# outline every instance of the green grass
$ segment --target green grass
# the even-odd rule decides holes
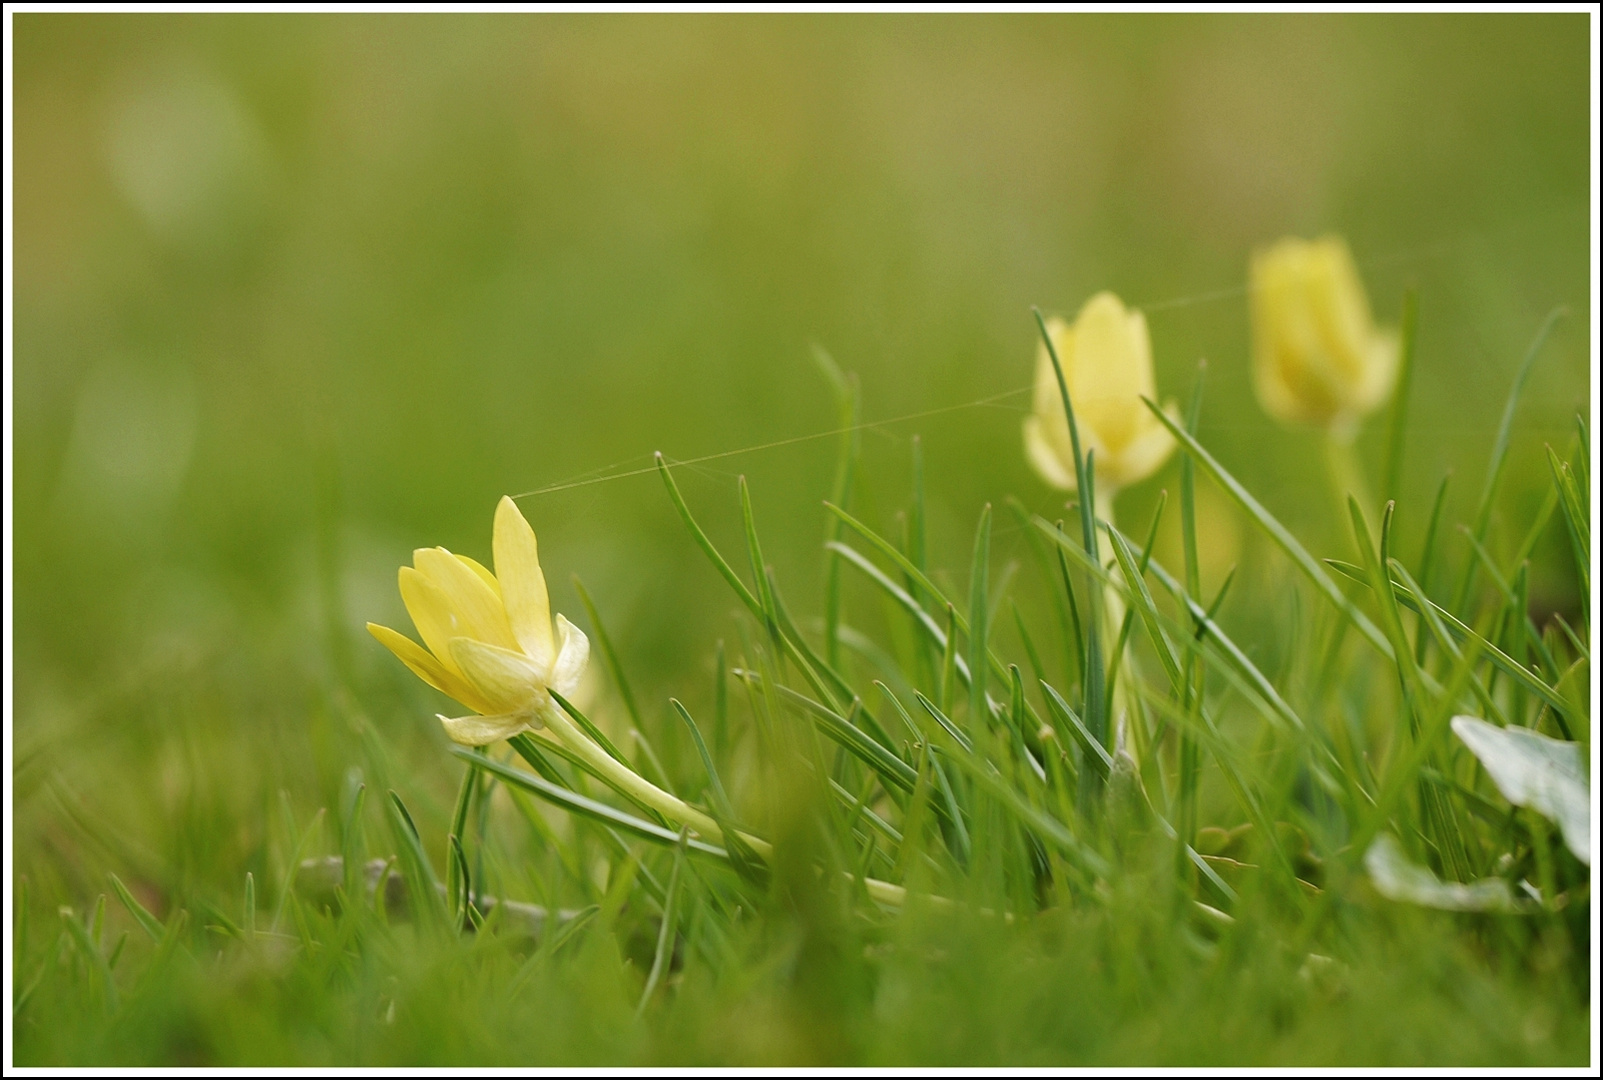
[[[18,33],[12,1001],[14,1063],[194,1065],[1586,1065],[1592,1040],[1590,876],[1549,820],[1509,806],[1448,725],[1461,712],[1591,746],[1590,439],[1586,244],[1586,23],[1577,18],[831,20],[183,20],[21,16]],[[564,708],[615,761],[773,847],[706,842],[533,739],[454,753],[433,716],[454,709],[359,631],[367,618],[405,628],[393,575],[413,547],[440,543],[485,560],[496,497],[553,487],[523,500],[558,608],[591,637],[590,683]],[[1241,276],[1254,243],[1333,228],[1351,236],[1381,322],[1405,327],[1405,375],[1391,409],[1368,419],[1354,465],[1394,504],[1334,506],[1316,439],[1268,422],[1250,395]],[[1043,489],[1024,464],[1018,428],[1038,330],[1029,308],[1068,312],[1104,285],[1148,310],[1161,398],[1189,401],[1176,458],[1101,522]],[[150,117],[177,99],[193,123],[243,124],[217,189],[162,203],[118,155],[128,129],[179,157],[198,152]],[[1446,882],[1507,881],[1518,913],[1449,912],[1386,899],[1363,862],[1381,834]],[[866,877],[907,886],[904,906],[872,900]],[[1109,747],[1123,711],[1129,756]]]
[[[1509,592],[1440,613],[1433,642],[1416,579],[1390,557],[1392,505],[1376,540],[1357,501],[1351,502],[1355,538],[1374,590],[1346,589],[1189,433],[1174,429],[1189,452],[1301,572],[1312,629],[1278,689],[1178,581],[1107,522],[1096,522],[1115,557],[1103,562],[1040,516],[1028,520],[1047,540],[1039,566],[1009,579],[1020,598],[1120,591],[1130,611],[1106,674],[1125,694],[1097,700],[1098,630],[1082,619],[1059,666],[1040,661],[1053,630],[1020,616],[1015,637],[991,634],[991,508],[981,511],[963,613],[899,546],[835,506],[832,550],[866,573],[850,587],[831,577],[836,613],[892,602],[873,624],[883,639],[831,665],[788,613],[763,553],[746,484],[740,486],[754,584],[747,584],[698,524],[664,464],[660,473],[688,528],[747,609],[739,646],[716,677],[741,683],[745,707],[719,710],[720,762],[678,701],[697,756],[662,759],[639,738],[661,784],[776,840],[768,861],[727,832],[724,846],[691,845],[653,810],[595,802],[594,777],[521,739],[485,758],[458,750],[461,785],[445,836],[422,832],[395,790],[368,814],[362,777],[399,784],[380,728],[352,709],[364,745],[338,814],[301,824],[285,798],[270,920],[247,873],[242,906],[198,893],[161,923],[115,875],[107,880],[136,931],[108,931],[105,894],[90,913],[40,911],[18,896],[16,1027],[21,1061],[866,1063],[1580,1063],[1588,1052],[1589,875],[1543,817],[1509,813],[1444,721],[1464,710],[1563,735],[1590,732],[1579,648],[1591,627],[1539,634],[1523,597]],[[1388,902],[1366,881],[1361,856],[1384,830],[1445,879],[1535,880],[1541,900],[1519,914],[1449,914]],[[353,871],[329,889],[289,887],[309,856],[339,852],[353,869],[377,850],[406,888],[371,892]],[[1584,494],[1566,478],[1589,473],[1583,443],[1553,469],[1571,527],[1584,521]],[[1080,721],[1124,701],[1139,760],[1105,750],[1107,725]],[[533,889],[548,913],[534,932],[480,897]],[[875,903],[860,885],[866,875],[906,885],[906,905]],[[1131,621],[1141,627],[1161,680],[1132,669]],[[623,692],[622,664],[585,599],[611,678]],[[616,761],[640,770],[588,718],[562,703]],[[79,823],[115,851],[117,827]],[[1495,455],[1482,503],[1494,498],[1504,455]],[[856,470],[856,442],[845,441],[839,475]],[[1024,648],[1036,677],[1026,685],[1012,648]],[[572,815],[545,814],[531,796]]]

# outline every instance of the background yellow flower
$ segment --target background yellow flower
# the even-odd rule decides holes
[[[1265,410],[1280,420],[1315,424],[1349,437],[1362,417],[1388,400],[1397,377],[1398,334],[1375,327],[1367,297],[1345,241],[1331,235],[1313,242],[1289,237],[1255,253],[1251,259],[1249,291],[1253,338],[1253,364],[1256,392]]]

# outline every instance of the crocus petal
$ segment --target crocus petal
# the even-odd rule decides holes
[[[556,625],[559,648],[549,684],[564,697],[570,697],[577,688],[588,659],[589,645],[586,635],[559,613],[556,617]]]
[[[524,652],[539,664],[549,668],[554,654],[547,587],[539,562],[535,534],[511,498],[503,497],[497,507],[493,537],[494,562],[512,631]]]
[[[509,649],[516,649],[518,644],[511,630],[502,602],[476,573],[444,548],[422,549],[413,556],[417,569],[444,593],[456,619],[454,636],[465,636]]]
[[[460,671],[450,653],[450,640],[463,632],[454,616],[450,602],[442,590],[414,567],[402,566],[398,572],[399,588],[404,603],[424,643],[446,670],[460,676]]]
[[[1149,413],[1149,421],[1136,437],[1111,464],[1117,467],[1110,470],[1109,480],[1119,488],[1139,482],[1155,473],[1171,455],[1177,445],[1174,436]],[[1178,408],[1172,401],[1165,406],[1164,412],[1176,424],[1182,423]]]
[[[522,652],[501,648],[469,637],[455,637],[450,642],[451,654],[466,678],[491,706],[490,712],[514,712],[527,710],[543,692],[545,673],[538,669]]]
[[[469,716],[452,718],[442,715],[438,716],[448,737],[459,745],[474,746],[483,746],[508,738],[531,727],[530,717],[523,714],[499,714],[487,716]]]
[[[1362,416],[1381,406],[1391,394],[1396,378],[1397,357],[1395,333],[1377,330],[1357,268],[1345,243],[1337,236],[1313,241],[1288,238],[1254,253],[1249,268],[1255,387],[1265,409],[1281,420],[1309,422],[1333,429],[1354,428]]]
[[[1099,501],[1116,490],[1150,475],[1172,451],[1173,441],[1155,423],[1141,399],[1155,394],[1150,338],[1144,313],[1128,309],[1114,294],[1103,291],[1086,302],[1072,327],[1055,318],[1046,322],[1048,336],[1058,353],[1075,418],[1080,450],[1091,462],[1099,487]],[[1058,382],[1044,342],[1038,347],[1033,412],[1024,425],[1027,458],[1048,483],[1065,490],[1075,490],[1074,446]]]
[[[1128,312],[1116,296],[1105,291],[1092,297],[1083,307],[1075,323],[1073,372],[1070,387],[1078,420],[1095,431],[1104,445],[1117,454],[1136,435],[1144,410],[1138,398],[1153,393],[1152,361],[1145,319],[1139,312]]]
[[[390,628],[369,622],[366,627],[374,637],[392,651],[411,670],[429,685],[473,709],[480,710],[486,708],[483,699],[456,670],[446,668],[436,657],[404,635]]]
[[[1029,416],[1024,422],[1024,434],[1027,457],[1030,463],[1047,483],[1056,488],[1071,491],[1077,487],[1077,479],[1071,467],[1060,458],[1053,444],[1044,433],[1045,422],[1041,416]]]
[[[1361,413],[1371,412],[1389,399],[1394,389],[1398,373],[1400,354],[1400,340],[1396,331],[1378,331],[1372,335],[1368,352],[1368,360],[1363,379],[1354,395],[1354,409]]]
[[[454,556],[481,578],[497,598],[501,598],[501,586],[491,571],[480,563],[468,556],[460,554]]]

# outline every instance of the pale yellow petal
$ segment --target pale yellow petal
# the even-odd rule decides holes
[[[515,649],[519,646],[511,630],[502,602],[475,572],[444,548],[423,549],[415,553],[416,567],[445,595],[456,622],[453,636],[466,636],[508,649]]]
[[[1109,452],[1117,453],[1136,435],[1145,411],[1138,398],[1152,391],[1152,362],[1144,317],[1138,313],[1130,314],[1114,294],[1105,292],[1092,297],[1083,308],[1075,324],[1073,376],[1069,386],[1082,435],[1089,429]]]
[[[1076,484],[1074,465],[1074,444],[1068,424],[1061,390],[1045,344],[1038,345],[1033,416],[1025,421],[1026,456],[1050,485],[1066,490],[1074,490]],[[1074,366],[1077,350],[1075,329],[1056,317],[1047,320],[1048,331],[1058,354],[1075,411],[1082,455],[1095,451],[1096,457],[1105,460],[1107,456],[1103,441],[1093,426],[1087,424],[1074,378]]]
[[[1149,422],[1135,439],[1131,441],[1110,465],[1109,478],[1115,487],[1122,488],[1146,479],[1158,470],[1172,454],[1177,444],[1173,435],[1148,412]],[[1165,414],[1178,425],[1182,422],[1177,406],[1171,402],[1164,407]]]
[[[547,587],[539,561],[535,534],[511,498],[503,497],[497,507],[493,539],[494,562],[512,631],[522,650],[538,663],[549,668],[554,653]]]
[[[1070,464],[1066,463],[1043,432],[1044,422],[1040,416],[1029,416],[1024,423],[1024,435],[1027,458],[1038,473],[1050,486],[1070,491],[1076,489],[1077,479]]]
[[[501,589],[497,580],[491,571],[480,563],[468,556],[457,554],[454,556],[461,561],[478,575],[491,590],[497,598],[501,598]]]
[[[570,697],[577,688],[586,665],[589,653],[589,644],[586,635],[559,613],[555,619],[559,648],[549,683],[563,697]]]
[[[1374,327],[1367,296],[1348,247],[1339,237],[1330,236],[1315,243],[1319,266],[1319,292],[1325,293],[1329,326],[1327,333],[1333,351],[1339,355],[1345,384],[1354,389],[1365,380],[1370,358],[1368,354]]]
[[[1391,398],[1398,375],[1400,344],[1396,331],[1376,331],[1370,338],[1364,379],[1354,393],[1353,410],[1359,413],[1370,413]]]
[[[1365,290],[1347,245],[1339,237],[1329,236],[1310,242],[1290,237],[1254,254],[1249,269],[1255,391],[1267,411],[1283,420],[1299,420],[1327,427],[1354,426],[1360,417],[1381,405],[1390,395],[1395,378],[1396,355],[1393,334],[1376,330]]]
[[[450,644],[452,656],[468,681],[491,707],[488,711],[509,713],[529,710],[543,695],[546,673],[536,668],[529,658],[519,651],[501,648],[469,637],[455,637]]]
[[[1260,333],[1253,349],[1254,388],[1261,406],[1270,415],[1280,421],[1287,422],[1309,419],[1303,412],[1300,399],[1294,394],[1284,375],[1284,364],[1268,334]]]
[[[460,674],[443,666],[438,659],[404,635],[390,628],[369,622],[366,627],[374,637],[392,651],[415,674],[429,685],[476,711],[485,708],[482,696],[470,686]]]
[[[1291,237],[1254,254],[1250,266],[1249,300],[1252,318],[1255,391],[1264,409],[1281,421],[1327,423],[1334,407],[1316,371],[1324,366],[1314,355],[1323,348],[1304,284],[1309,271],[1309,244]]]
[[[508,738],[532,727],[529,716],[517,714],[499,714],[488,716],[471,716],[452,718],[442,715],[438,716],[448,737],[454,742],[468,746],[483,746]]]
[[[404,603],[424,643],[446,670],[460,676],[460,671],[450,653],[450,639],[462,633],[449,601],[441,589],[415,568],[403,566],[399,571],[399,589]]]

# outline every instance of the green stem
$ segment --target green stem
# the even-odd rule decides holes
[[[1113,699],[1110,703],[1110,744],[1107,748],[1117,757],[1119,752],[1131,749],[1128,726],[1131,709],[1131,680],[1135,675],[1131,659],[1121,654],[1113,658],[1115,663],[1123,665],[1124,669],[1114,686]],[[1126,610],[1121,591],[1115,584],[1121,573],[1116,561],[1110,555],[1108,568],[1112,579],[1103,584],[1102,635],[1112,648],[1117,646]],[[1113,502],[1117,491],[1109,484],[1096,492],[1095,511],[1098,519],[1116,527]]]
[[[1356,425],[1348,429],[1333,428],[1327,432],[1325,443],[1328,473],[1338,510],[1338,522],[1350,521],[1347,501],[1350,494],[1367,513],[1373,513],[1375,508],[1362,465],[1356,450]]]
[[[632,797],[676,823],[690,827],[710,842],[723,843],[723,830],[714,819],[645,779],[613,758],[581,731],[560,708],[554,705],[541,715],[547,725],[546,731],[536,733],[553,739]],[[906,901],[906,890],[901,886],[868,877],[864,884],[872,898],[888,904],[901,905]],[[773,847],[767,841],[742,831],[739,836],[764,859],[772,859]]]

